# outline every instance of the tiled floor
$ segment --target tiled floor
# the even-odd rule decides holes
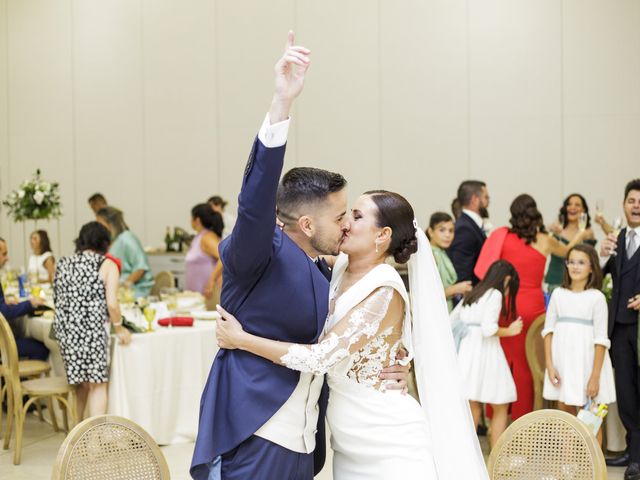
[[[48,424],[40,422],[36,417],[30,416],[26,421],[21,465],[15,467],[12,462],[12,450],[6,451],[0,449],[0,480],[43,480],[51,478],[51,469],[56,457],[58,449],[65,437],[64,433],[54,433],[52,429]],[[164,454],[170,467],[172,480],[189,480],[188,467],[190,463],[193,447],[192,443],[176,445],[162,448]],[[623,468],[609,468],[609,480],[623,480]],[[332,480],[329,456],[327,466],[315,480]],[[483,447],[486,451],[486,446],[483,442]]]

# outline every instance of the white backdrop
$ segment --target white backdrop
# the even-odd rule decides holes
[[[547,220],[556,212],[564,195],[576,190],[586,193],[593,206],[596,198],[603,198],[608,216],[619,210],[624,182],[640,175],[640,1],[631,0],[250,0],[0,0],[0,198],[39,167],[47,179],[61,182],[64,206],[62,251],[69,252],[80,225],[92,218],[85,199],[96,190],[125,211],[128,222],[145,244],[161,244],[166,225],[188,225],[190,207],[217,192],[230,199],[233,209],[246,157],[271,96],[273,67],[289,27],[297,30],[299,42],[313,49],[313,62],[305,92],[295,108],[286,166],[311,165],[341,171],[351,183],[350,198],[367,189],[383,187],[401,192],[412,201],[424,226],[431,211],[448,208],[458,183],[469,176],[487,180],[492,198],[491,214],[494,225],[506,223],[508,205],[516,194],[527,191],[536,197]],[[22,228],[13,224],[0,212],[0,235],[7,237],[14,260],[22,259]],[[49,225],[52,241],[56,243],[55,226]]]

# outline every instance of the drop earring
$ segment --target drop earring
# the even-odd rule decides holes
[[[375,242],[375,252],[378,253],[379,253],[378,244],[379,243]]]

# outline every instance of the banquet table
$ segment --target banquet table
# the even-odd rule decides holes
[[[215,321],[195,320],[193,327],[156,327],[155,331],[148,333],[133,334],[131,344],[123,346],[112,336],[108,413],[125,417],[132,420],[144,428],[158,444],[163,445],[194,441],[197,434],[200,397],[208,376],[209,371],[218,349],[215,336]],[[26,322],[26,334],[43,342],[50,350],[54,375],[64,376],[64,369],[57,342],[48,337],[53,319],[41,317],[27,317]]]

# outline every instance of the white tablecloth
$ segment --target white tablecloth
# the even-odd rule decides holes
[[[194,441],[197,434],[200,397],[217,350],[214,321],[195,321],[193,327],[159,327],[152,333],[133,334],[130,345],[124,346],[112,338],[108,409],[109,413],[131,419],[142,427],[161,445]],[[47,337],[53,320],[40,317],[26,319],[26,334],[44,342],[51,351],[50,359],[53,366],[54,375],[65,376],[64,370],[57,343]]]

